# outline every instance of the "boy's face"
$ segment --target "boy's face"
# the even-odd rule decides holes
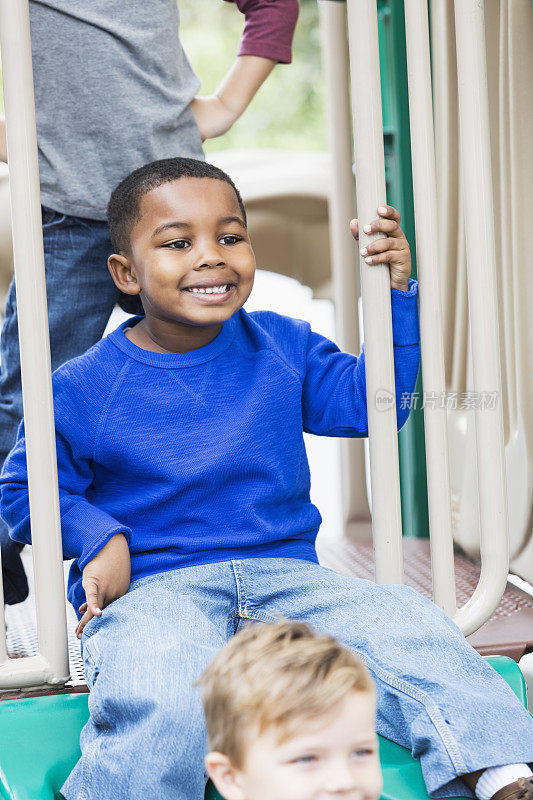
[[[300,734],[280,742],[273,728],[249,743],[242,769],[238,770],[231,767],[226,772],[220,771],[221,778],[209,770],[220,792],[229,800],[328,800],[338,797],[348,800],[377,800],[382,790],[382,779],[375,728],[375,699],[369,692],[352,692],[335,707],[329,716],[312,724],[303,722]],[[206,762],[209,768],[209,755]]]
[[[126,284],[118,287],[133,294],[139,293],[147,316],[166,322],[189,326],[210,326],[220,324],[241,308],[252,290],[255,271],[255,258],[235,193],[230,185],[220,180],[205,178],[181,178],[153,189],[141,198],[140,207],[141,216],[131,231],[129,257],[121,257],[117,268],[119,277]],[[117,284],[117,270],[111,270]]]

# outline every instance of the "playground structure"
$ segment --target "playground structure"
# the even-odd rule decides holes
[[[399,444],[401,471],[391,454],[398,448],[394,403],[384,413],[369,401],[371,492],[366,491],[367,466],[362,442],[342,443],[345,543],[353,558],[370,559],[368,536],[372,525],[377,581],[402,581],[402,537],[424,513],[405,510],[426,503],[426,491],[417,470],[405,469],[405,463],[422,457],[415,428],[425,423],[434,600],[453,616],[456,612],[453,540],[475,557],[481,552],[482,576],[474,595],[461,607],[456,620],[467,634],[480,627],[496,608],[507,583],[509,542],[512,568],[523,578],[533,582],[532,494],[533,434],[531,407],[533,340],[524,317],[533,283],[525,268],[527,215],[533,189],[525,134],[513,122],[508,110],[527,107],[527,61],[533,59],[533,23],[530,3],[493,3],[484,25],[481,4],[463,0],[455,5],[432,2],[431,44],[435,130],[433,134],[426,2],[405,0],[413,141],[413,174],[417,264],[420,283],[424,388],[437,402],[413,413]],[[369,220],[386,197],[402,210],[407,233],[413,217],[405,187],[402,198],[394,197],[392,174],[400,130],[390,131],[392,96],[399,88],[382,70],[398,15],[385,3],[347,4],[355,124],[356,199],[353,179],[345,3],[320,0],[325,79],[328,83],[331,162],[325,155],[299,157],[274,153],[222,154],[212,160],[230,172],[240,186],[249,211],[251,233],[260,265],[290,275],[335,302],[340,347],[359,351],[357,300],[362,287],[365,349],[378,372],[367,371],[368,398],[375,398],[377,390],[394,393],[391,340],[388,277],[385,269],[360,266],[346,222],[353,216]],[[66,640],[50,378],[33,99],[20,85],[31,86],[31,58],[20,42],[28,42],[27,2],[10,5],[4,0],[0,5],[15,248],[25,397],[45,398],[39,406],[26,400],[39,651],[13,660],[0,630],[0,688],[62,686],[69,673]],[[61,725],[63,733],[43,747],[39,773],[27,777],[14,749],[0,757],[0,798],[15,788],[19,797],[53,797],[76,756],[76,736],[87,715],[84,694],[8,701],[0,706],[0,736],[27,737],[39,717],[48,730]],[[403,749],[382,741],[386,796],[404,798],[407,784],[418,797],[426,797],[417,766]],[[504,400],[493,409],[438,408],[440,395],[492,392]],[[486,32],[499,39],[500,64],[488,63],[488,88],[484,69]],[[498,666],[525,702],[520,675],[504,660]],[[282,230],[280,249],[272,250],[268,230]],[[406,542],[407,562],[425,552]],[[337,568],[347,550],[325,556]],[[456,96],[455,35],[458,43],[459,92]],[[379,84],[378,24],[380,28],[382,79]],[[497,85],[498,111],[487,100]],[[26,61],[16,76],[8,64],[21,64],[21,52]],[[493,197],[499,223],[494,230]],[[430,247],[439,238],[438,253]]]

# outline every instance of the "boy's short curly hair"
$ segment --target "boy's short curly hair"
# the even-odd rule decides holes
[[[375,693],[373,680],[360,658],[329,635],[316,633],[306,623],[283,621],[277,623],[255,624],[233,637],[217,655],[198,681],[201,688],[210,749],[225,754],[238,769],[243,767],[247,741],[270,728],[278,729],[280,743],[294,734],[302,722],[318,720],[331,714],[332,709],[352,691]]]
[[[161,185],[183,178],[210,178],[228,183],[234,190],[245,225],[247,224],[246,212],[239,192],[229,175],[217,167],[206,162],[190,158],[175,157],[155,161],[145,165],[129,174],[112,192],[107,209],[107,219],[112,246],[115,253],[127,253],[130,245],[130,235],[133,227],[140,217],[140,201],[145,194]],[[120,293],[119,304],[127,313],[144,314],[139,296],[132,296]]]

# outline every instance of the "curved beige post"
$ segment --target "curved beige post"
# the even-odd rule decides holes
[[[17,289],[20,349],[27,445],[39,651],[35,657],[11,660],[6,658],[4,637],[0,637],[0,689],[64,683],[69,676],[55,441],[51,380],[50,355],[42,236],[28,0],[0,0],[0,27],[5,104],[6,108],[15,268]]]
[[[503,392],[502,396],[510,546],[510,570],[533,583],[533,329],[529,323],[533,281],[528,259],[530,236],[527,210],[533,205],[533,162],[530,157],[533,114],[531,75],[533,71],[533,16],[530,2],[503,1],[485,5],[485,27],[496,244]],[[453,4],[432,0],[431,12],[432,58],[439,200],[439,222],[443,227],[440,240],[446,339],[446,364],[448,387],[457,392],[471,391],[473,387],[466,379],[471,373],[469,348],[465,348],[468,332],[468,311],[466,305],[466,272],[461,205],[458,190],[459,159],[458,146],[457,68]],[[480,529],[475,450],[474,411],[463,407],[449,413],[449,430],[454,539],[472,558],[480,555]]]
[[[343,351],[358,354],[360,350],[358,327],[357,301],[360,293],[359,262],[357,247],[349,229],[349,222],[355,213],[355,185],[352,168],[353,164],[349,92],[348,47],[346,25],[346,3],[329,0],[318,0],[322,44],[322,60],[327,108],[326,116],[329,148],[332,158],[331,184],[328,205],[333,293],[337,326],[336,340]],[[370,519],[365,483],[364,443],[360,440],[343,440],[341,444],[343,520],[345,534],[350,538],[364,538]]]
[[[496,393],[495,408],[475,406],[477,469],[478,473],[482,569],[478,585],[472,597],[457,614],[455,620],[467,636],[477,629],[490,615],[503,595],[508,577],[509,547],[504,456],[501,377],[496,274],[496,263],[488,97],[483,3],[478,0],[455,0],[456,41],[460,132],[468,271],[467,269],[474,389],[479,395]]]
[[[369,266],[360,258],[365,338],[366,374],[375,565],[376,580],[381,583],[402,583],[403,575],[398,453],[389,270],[386,265]],[[363,247],[378,236],[366,236],[361,227],[377,217],[377,207],[386,203],[386,192],[376,3],[348,0],[348,22],[354,129],[357,205],[360,224],[360,246]]]
[[[433,593],[434,602],[453,618],[456,610],[453,540],[451,513],[447,434],[447,410],[440,398],[444,399],[446,388],[445,384],[443,334],[438,247],[437,193],[436,188],[434,138],[427,0],[405,0],[406,47],[407,53],[412,163],[418,279],[420,286],[419,304],[420,308],[422,369],[424,392],[438,398],[435,407],[425,404],[424,413]]]

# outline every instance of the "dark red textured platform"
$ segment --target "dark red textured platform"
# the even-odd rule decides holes
[[[483,655],[506,655],[518,662],[524,654],[533,651],[533,598],[516,587],[508,584],[505,594],[488,622],[469,638],[470,643]],[[318,545],[319,557],[322,564],[344,575],[372,579],[374,566],[372,544],[364,542],[344,541]],[[431,599],[432,587],[429,540],[404,539],[404,563],[405,583]],[[480,566],[457,552],[455,559],[455,572],[457,603],[461,607],[473,593],[480,574]]]

